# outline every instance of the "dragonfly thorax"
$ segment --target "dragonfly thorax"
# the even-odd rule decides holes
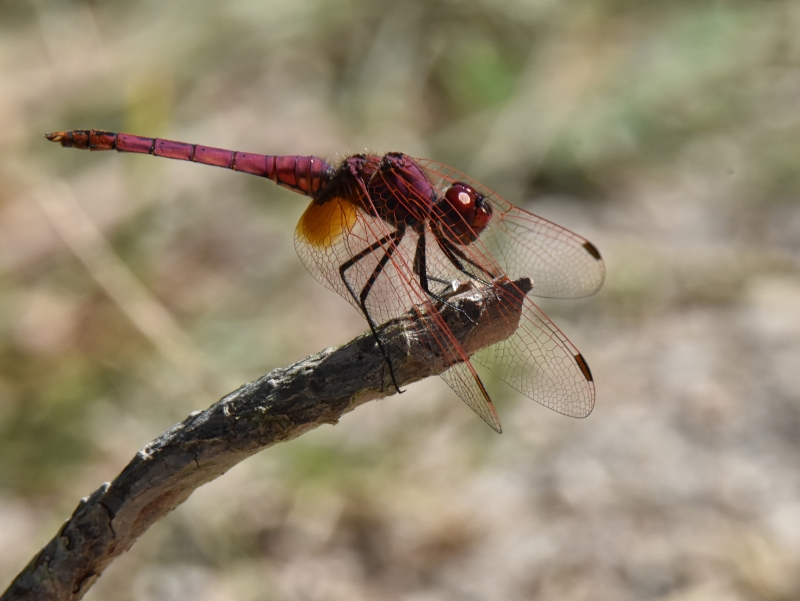
[[[375,211],[386,222],[396,227],[406,226],[412,228],[426,221],[430,216],[431,210],[437,199],[436,191],[428,179],[413,159],[406,154],[392,152],[383,156],[376,170],[365,181],[368,194]]]

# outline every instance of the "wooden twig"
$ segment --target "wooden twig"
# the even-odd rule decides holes
[[[383,357],[369,332],[336,349],[326,349],[286,368],[278,369],[234,391],[206,410],[194,413],[144,447],[115,479],[80,501],[79,505],[52,540],[26,566],[1,597],[0,601],[22,600],[80,600],[112,560],[129,549],[148,528],[189,497],[196,488],[216,478],[247,457],[278,442],[288,441],[324,423],[335,424],[341,416],[363,403],[395,393]],[[394,374],[401,387],[448,369],[448,361],[429,333],[440,331],[443,319],[468,355],[508,337],[517,328],[523,295],[532,289],[530,280],[524,278],[515,282],[501,281],[490,288],[458,290],[448,300],[449,306],[437,307],[438,315],[419,310],[385,324],[378,330],[393,361]]]

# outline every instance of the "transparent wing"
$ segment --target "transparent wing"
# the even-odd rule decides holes
[[[483,420],[498,433],[502,433],[502,427],[493,404],[490,399],[479,377],[468,360],[461,363],[455,364],[440,376],[462,400]]]
[[[526,296],[523,301],[523,309],[518,328],[510,337],[476,353],[471,359],[492,370],[504,381],[519,392],[545,406],[570,417],[586,417],[592,412],[595,399],[595,386],[587,363],[578,350],[541,310]]]
[[[379,324],[404,313],[414,305],[425,301],[413,284],[413,263],[408,257],[410,244],[414,243],[410,238],[397,240],[396,231],[379,218],[371,216],[345,198],[335,197],[322,204],[311,203],[298,224],[295,234],[295,248],[302,261],[311,274],[322,283],[342,296],[358,310],[362,311],[358,297],[383,260],[386,264],[377,272],[366,305],[375,323]]]
[[[433,184],[442,194],[455,180],[467,183],[483,194],[493,208],[493,218],[476,243],[466,250],[477,257],[492,257],[504,274],[513,280],[525,276],[530,277],[534,284],[532,295],[553,298],[578,298],[594,294],[601,286],[605,277],[605,265],[597,249],[587,240],[560,226],[511,204],[483,186],[459,172],[440,163],[423,159],[415,159]]]

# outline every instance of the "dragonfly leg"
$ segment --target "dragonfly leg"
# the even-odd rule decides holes
[[[428,280],[436,283],[442,285],[441,290],[437,294],[442,296],[446,296],[452,291],[456,289],[456,285],[460,283],[458,280],[450,281],[439,278],[428,274]]]
[[[366,300],[375,282],[394,252],[405,234],[405,228],[402,228],[380,239],[342,264],[339,269],[341,278],[352,297],[358,302],[364,315],[367,320],[374,338],[387,364],[392,382],[398,393],[402,393],[397,383],[389,356],[377,332],[377,327],[366,306]],[[385,253],[381,258],[358,296],[345,277],[345,271],[379,248],[385,248]]]
[[[394,239],[397,233],[396,231],[378,240],[349,259],[344,263],[341,264],[339,268],[340,275],[354,299],[358,301],[358,298],[352,290],[344,277],[344,273],[361,260],[372,253],[379,248],[383,247],[386,243]]]
[[[498,277],[468,257],[455,245],[444,237],[441,233],[438,228],[434,226],[433,230],[434,236],[440,248],[451,262],[458,270],[472,279],[486,286],[490,286],[491,282],[486,281],[467,270],[461,261],[463,261],[471,265],[484,273],[491,279]]]
[[[474,320],[461,309],[451,304],[443,297],[430,290],[429,285],[429,280],[449,285],[450,283],[438,278],[427,275],[426,235],[424,231],[419,234],[416,247],[414,261],[414,271],[419,277],[420,286],[426,294],[435,300],[447,306],[464,315],[475,326]]]

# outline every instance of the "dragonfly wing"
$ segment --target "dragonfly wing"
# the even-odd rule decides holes
[[[507,277],[513,280],[522,277],[530,277],[534,284],[532,295],[553,298],[578,298],[594,294],[601,286],[605,277],[605,265],[598,251],[588,240],[558,225],[513,205],[479,183],[451,168],[433,161],[420,159],[419,163],[424,172],[442,195],[453,182],[459,181],[469,184],[485,197],[493,209],[492,220],[476,242],[464,248],[464,252],[481,264],[491,264],[486,257],[493,259]]]
[[[587,240],[560,226],[513,205],[491,193],[487,198],[494,210],[493,220],[480,239],[504,269],[507,276],[513,279],[524,276],[531,277],[534,283],[532,295],[550,298],[581,298],[598,292],[605,278],[605,265],[596,247]]]
[[[480,379],[468,359],[451,367],[440,376],[462,400],[483,420],[498,433],[502,433],[502,428],[494,406],[489,397]]]
[[[595,386],[588,365],[578,350],[555,325],[527,296],[523,302],[523,308],[519,326],[510,337],[476,353],[472,358],[478,363],[490,369],[513,388],[541,404],[567,416],[576,417],[586,417],[592,412],[595,399]]]
[[[396,231],[379,218],[370,215],[344,197],[333,197],[321,204],[311,203],[298,224],[295,234],[295,247],[298,255],[310,273],[325,286],[339,294],[361,312],[358,296],[376,272],[381,261],[389,254],[389,258],[374,279],[371,290],[366,299],[367,309],[375,323],[379,324],[403,314],[414,305],[426,300],[414,281],[412,260],[416,235],[409,233],[399,240],[395,238]],[[347,283],[342,278],[341,266],[348,266],[344,273]]]

